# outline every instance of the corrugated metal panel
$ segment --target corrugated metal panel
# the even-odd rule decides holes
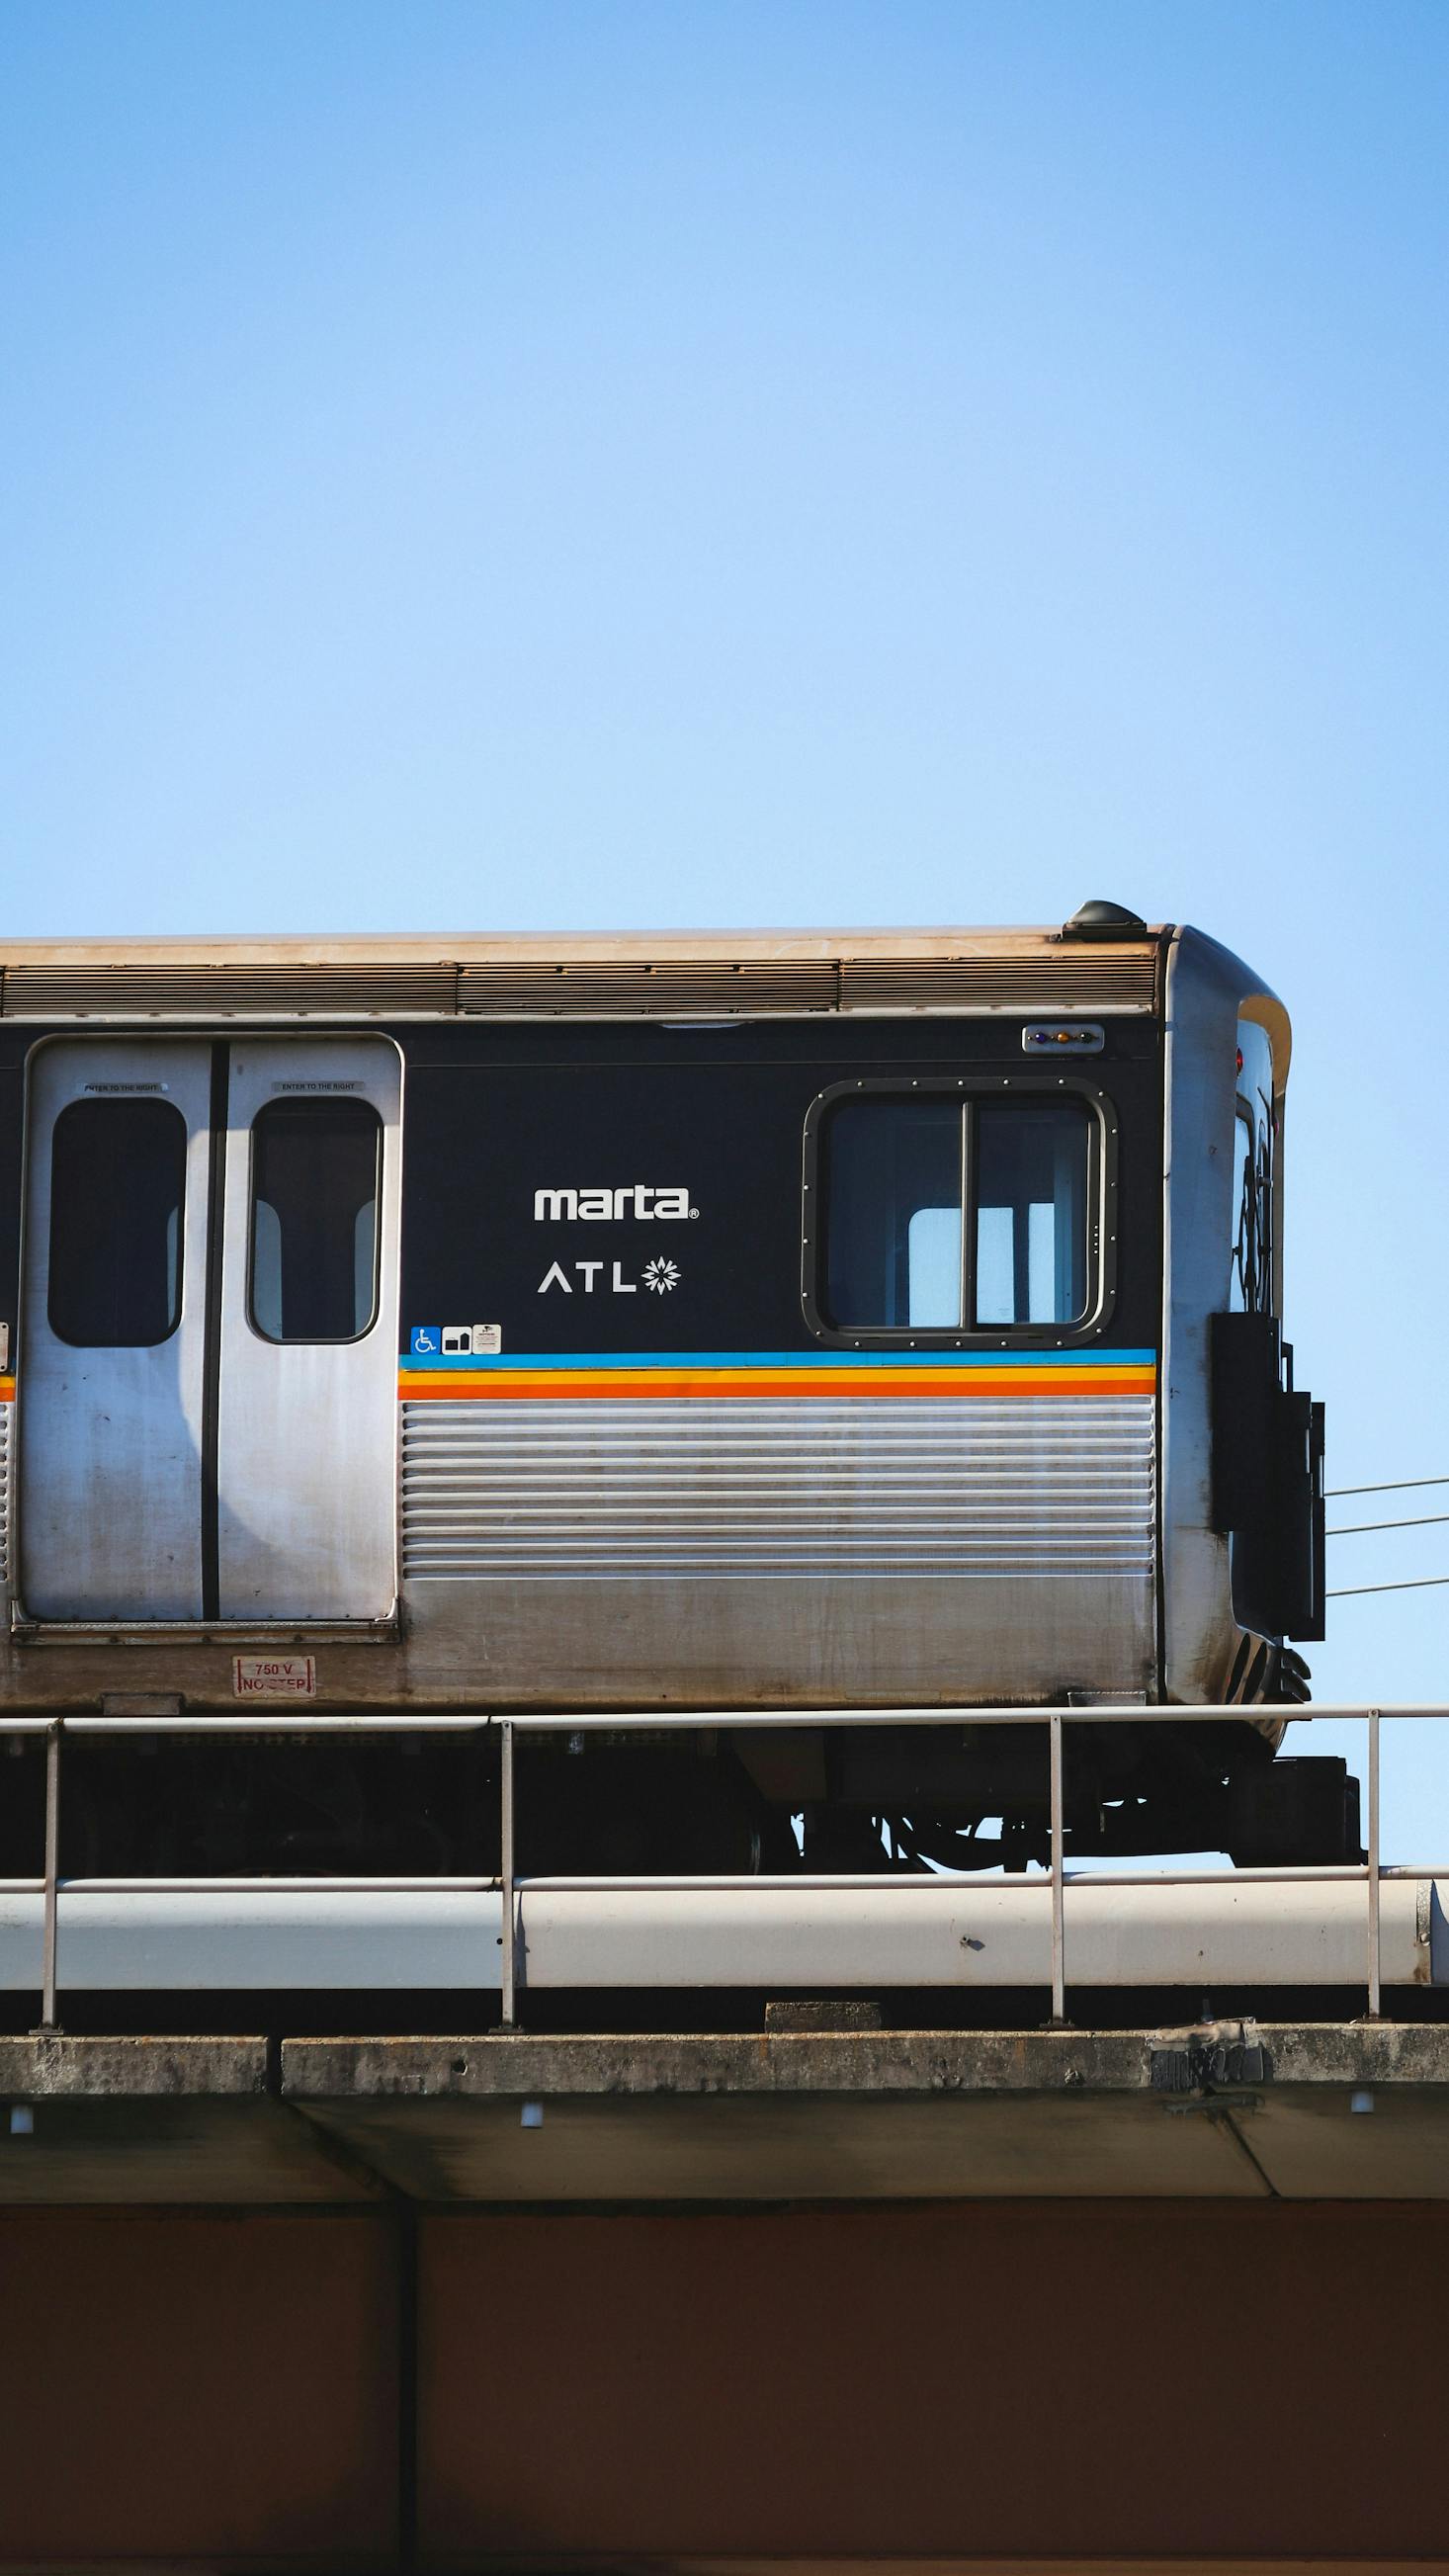
[[[451,1013],[456,1009],[457,967],[450,962],[392,967],[374,963],[359,966],[287,964],[162,965],[150,963],[80,968],[8,966],[0,986],[0,1013],[7,1017],[48,1018],[79,1016],[148,1015],[185,1018],[306,1014],[383,1016],[418,1013]]]
[[[13,1480],[11,1457],[12,1426],[15,1410],[14,1402],[0,1403],[0,1583],[10,1580],[11,1501]]]
[[[817,1576],[1150,1576],[1154,1533],[1154,1408],[1152,1398],[1040,1398],[1027,1399],[668,1402],[424,1402],[403,1407],[403,1537],[405,1578],[573,1579],[805,1578]]]
[[[885,959],[847,960],[843,968],[843,1006],[857,1012],[910,1009],[1121,1008],[1151,1009],[1156,991],[1157,951],[1153,943],[1117,948],[1065,943],[1026,958],[972,957],[917,962]]]
[[[0,973],[0,1016],[39,1019],[120,1016],[214,1018],[307,1014],[381,1016],[424,1014],[543,1018],[577,1016],[692,1016],[928,1010],[1152,1008],[1159,952],[1151,940],[1119,946],[1045,942],[1023,954],[899,957],[520,960],[326,963],[262,961],[9,964]]]
[[[1020,958],[987,957],[749,961],[532,963],[465,966],[459,972],[459,1009],[492,1015],[735,1014],[802,1011],[1094,1007],[1151,1008],[1155,991],[1157,949],[1148,942],[1121,949],[1063,944]]]
[[[833,960],[734,961],[491,963],[461,967],[459,978],[459,1009],[465,1013],[502,1016],[680,1014],[722,1015],[767,1012],[832,1011],[840,1006],[840,968]]]

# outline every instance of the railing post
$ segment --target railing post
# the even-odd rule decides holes
[[[59,1831],[60,1808],[60,1761],[63,1720],[55,1719],[46,1731],[43,1933],[42,1952],[42,2008],[39,2030],[50,2033],[57,2028]]]
[[[1368,1756],[1367,1969],[1368,2017],[1376,2021],[1381,2015],[1380,1893],[1380,1709],[1371,1706],[1368,1713]]]
[[[500,1874],[502,1915],[500,1981],[501,1992],[500,2025],[505,2032],[516,2029],[516,1943],[514,1731],[512,1720],[501,1720],[500,1741]]]
[[[1063,1719],[1060,1711],[1052,1711],[1049,1721],[1049,1783],[1051,1875],[1052,1979],[1051,2020],[1055,2026],[1065,2022],[1063,1839]]]

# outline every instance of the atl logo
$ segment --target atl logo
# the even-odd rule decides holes
[[[558,1260],[551,1262],[536,1293],[541,1296],[555,1290],[566,1295],[580,1294],[631,1295],[637,1293],[641,1281],[626,1276],[623,1262],[608,1264],[601,1260],[576,1260],[567,1268]],[[646,1290],[660,1296],[671,1293],[681,1282],[682,1272],[675,1262],[658,1257],[643,1265],[642,1284]]]

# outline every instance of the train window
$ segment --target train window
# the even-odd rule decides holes
[[[1273,1301],[1271,1128],[1240,1098],[1235,1120],[1234,1229],[1229,1286],[1229,1311],[1270,1313]]]
[[[876,1330],[955,1332],[1081,1323],[1093,1305],[1093,1181],[1098,1123],[1086,1103],[1074,1095],[994,1100],[892,1089],[838,1101],[826,1118],[819,1161],[825,1246],[818,1271],[822,1320],[835,1331]]]
[[[964,1127],[960,1101],[879,1095],[842,1103],[830,1118],[825,1176],[827,1219],[824,1305],[828,1320],[839,1329],[891,1327],[959,1327],[962,1309],[961,1257],[964,1192]]]
[[[371,1327],[377,1312],[377,1217],[382,1123],[370,1104],[343,1096],[275,1100],[261,1111],[252,1125],[251,1321],[263,1338],[288,1344],[356,1340]]]
[[[1233,1312],[1256,1311],[1258,1302],[1257,1217],[1257,1195],[1254,1176],[1254,1133],[1251,1113],[1239,1101],[1235,1122],[1233,1194],[1234,1230],[1229,1289],[1229,1309]]]
[[[977,1326],[1076,1323],[1087,1314],[1088,1202],[1092,1121],[1084,1103],[1075,1098],[1040,1104],[1025,1100],[979,1106],[975,1113],[974,1193],[976,1224],[974,1320]]]
[[[158,1097],[118,1097],[78,1099],[59,1113],[52,1130],[48,1321],[57,1338],[83,1348],[149,1347],[166,1341],[178,1323],[181,1303],[182,1231],[187,1149],[186,1122],[175,1104]]]
[[[1235,1105],[1232,1238],[1229,1280],[1229,1311],[1270,1313],[1273,1303],[1273,1228],[1275,1125],[1271,1047],[1267,1032],[1256,1023],[1238,1023],[1238,1092]]]

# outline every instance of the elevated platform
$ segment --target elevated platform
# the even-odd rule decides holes
[[[480,2036],[311,2040],[30,2038],[0,2041],[0,2202],[37,2206],[220,2203],[275,2207],[391,2201],[507,2206],[742,2205],[1020,2197],[1436,2200],[1449,2197],[1449,2026],[1399,2023],[1229,2023],[1130,2032],[774,2031],[754,2036]]]

